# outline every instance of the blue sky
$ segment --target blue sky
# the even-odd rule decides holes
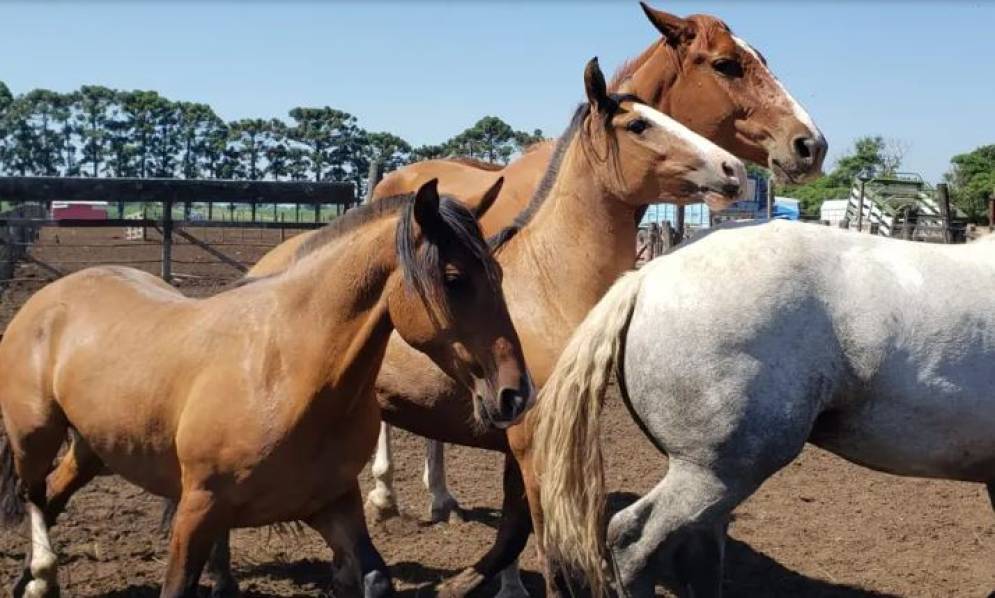
[[[154,89],[171,98],[207,102],[224,118],[284,116],[295,105],[328,105],[355,113],[364,129],[393,131],[415,144],[441,142],[486,114],[498,115],[519,129],[541,128],[547,135],[558,134],[581,95],[583,63],[596,54],[607,73],[657,37],[634,0],[607,2],[517,2],[215,3],[0,3],[0,78],[17,94],[39,86],[66,92],[88,82],[124,89]],[[829,139],[831,160],[862,134],[879,134],[908,145],[905,167],[935,181],[947,170],[950,156],[995,141],[995,3],[989,2],[675,2],[656,0],[653,6],[683,15],[702,11],[720,16],[741,36],[763,51],[774,71],[815,119]]]

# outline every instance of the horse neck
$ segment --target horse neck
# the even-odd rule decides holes
[[[582,132],[578,132],[562,161],[557,177],[542,205],[532,219],[501,253],[509,253],[502,261],[506,273],[514,272],[514,279],[528,281],[528,291],[556,306],[554,313],[560,313],[567,324],[578,324],[620,275],[634,266],[636,232],[635,209],[607,190],[594,170],[610,168],[611,160],[605,164],[592,164],[579,146]]]
[[[673,48],[659,39],[630,63],[622,68],[612,82],[612,92],[619,92],[623,86],[626,92],[634,94],[661,112],[669,114],[669,104],[667,93],[675,84],[680,74],[680,61]]]
[[[315,391],[341,388],[356,389],[355,396],[361,398],[363,389],[372,386],[393,327],[387,308],[387,295],[400,282],[394,245],[396,218],[384,218],[367,224],[303,258],[283,274],[273,280],[276,309],[275,320],[284,329],[280,336],[293,340],[294,370],[302,375]]]

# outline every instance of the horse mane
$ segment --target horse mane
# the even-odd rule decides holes
[[[499,250],[512,238],[529,223],[548,197],[558,177],[567,149],[571,144],[580,129],[581,125],[590,113],[590,102],[582,102],[575,110],[567,128],[557,141],[553,155],[539,184],[533,193],[528,204],[515,218],[512,223],[488,239],[488,243],[494,251]],[[611,94],[610,97],[617,106],[625,101],[644,103],[639,97],[629,94]],[[605,121],[606,128],[610,127],[611,117]]]
[[[297,248],[296,255],[298,259],[310,254],[350,232],[372,221],[394,214],[410,203],[414,196],[413,194],[402,194],[388,197],[347,210],[345,214],[336,218],[325,226],[319,229]]]
[[[442,256],[453,249],[463,250],[482,264],[492,288],[496,293],[500,288],[500,276],[490,248],[482,235],[474,213],[459,201],[449,196],[440,196],[438,214],[449,235],[441,235],[427,231],[422,235],[424,247],[419,251],[415,230],[413,213],[415,193],[409,193],[384,198],[352,209],[320,229],[297,248],[297,261],[316,252],[353,231],[369,223],[393,215],[399,215],[395,238],[395,245],[399,265],[406,281],[428,307],[431,314],[448,314],[443,284]],[[257,279],[248,279],[238,287],[268,277],[264,276]]]
[[[449,161],[465,165],[485,171],[501,171],[505,166],[500,164],[475,158],[464,156],[457,156],[446,159]]]
[[[637,56],[623,62],[616,70],[612,77],[608,86],[609,92],[616,92],[626,80],[627,80],[640,68],[645,64],[660,45],[664,44],[663,39],[658,39]]]

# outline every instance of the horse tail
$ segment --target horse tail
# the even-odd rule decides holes
[[[642,271],[634,271],[621,277],[588,315],[572,336],[540,394],[535,409],[536,427],[533,442],[535,462],[539,474],[544,525],[540,541],[553,561],[570,573],[578,573],[586,577],[594,595],[602,595],[605,589],[604,558],[604,512],[606,500],[603,459],[599,436],[600,412],[611,376],[616,369],[622,344],[642,282]]]
[[[23,520],[25,513],[25,506],[19,491],[19,482],[14,463],[14,456],[10,441],[6,434],[0,434],[0,526],[5,528],[16,526]]]

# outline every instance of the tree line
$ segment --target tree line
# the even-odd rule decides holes
[[[0,174],[53,176],[194,178],[349,181],[362,193],[371,162],[378,159],[387,171],[423,159],[461,156],[504,163],[523,148],[544,138],[541,130],[517,131],[498,117],[486,116],[454,137],[438,145],[413,146],[400,137],[388,132],[373,132],[363,129],[354,115],[329,107],[296,107],[289,110],[287,118],[251,118],[225,122],[208,104],[171,100],[154,91],[125,91],[89,84],[67,94],[39,88],[16,96],[0,81]]]
[[[830,199],[843,199],[849,197],[851,186],[858,173],[865,171],[877,176],[886,176],[900,171],[908,145],[899,141],[886,139],[880,136],[865,136],[857,139],[849,150],[838,159],[833,169],[823,176],[805,185],[791,185],[778,189],[779,194],[800,199],[804,213],[817,216],[822,201]],[[981,222],[986,218],[988,198],[995,193],[995,145],[987,145],[951,158],[951,169],[943,176],[949,187],[952,201],[972,222]]]

